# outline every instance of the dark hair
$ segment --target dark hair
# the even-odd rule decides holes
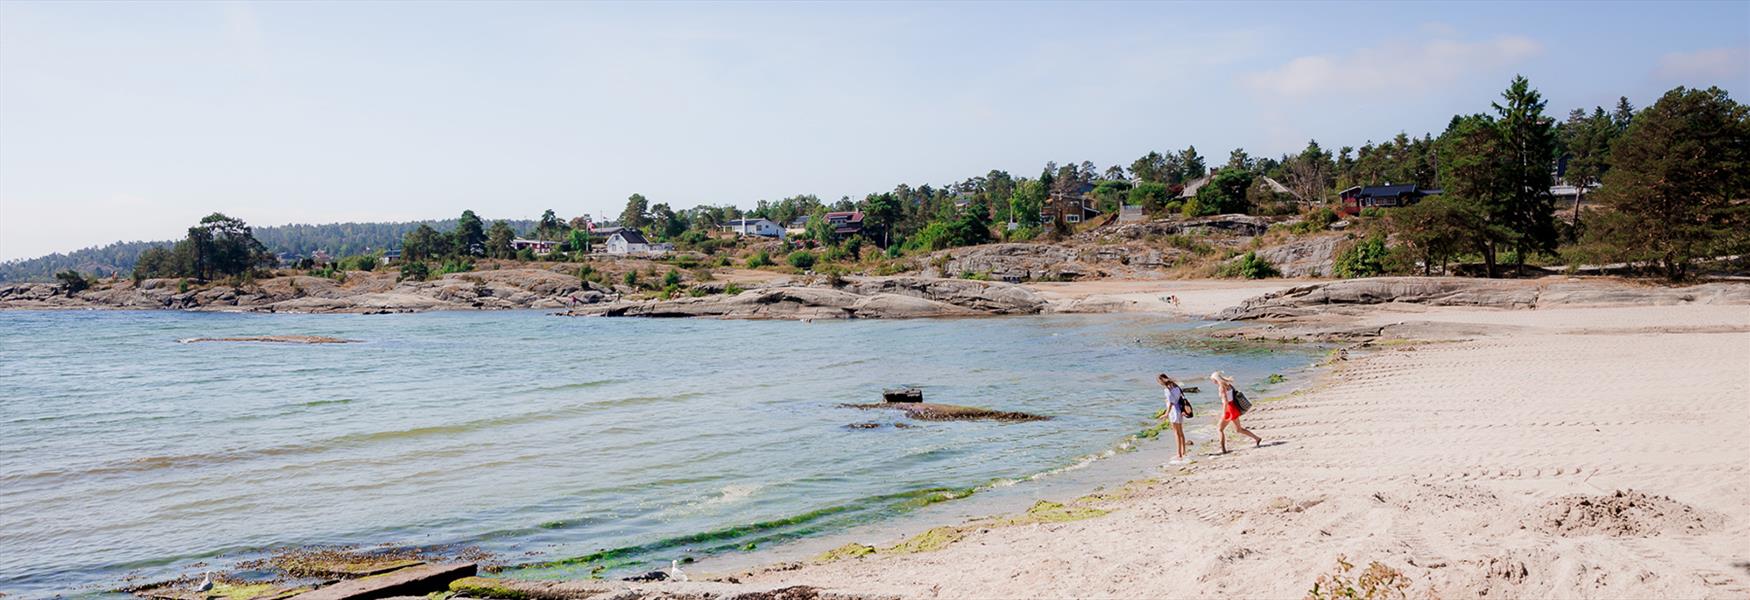
[[[1164,373],[1157,374],[1157,381],[1164,386],[1172,386],[1177,385],[1177,381]]]

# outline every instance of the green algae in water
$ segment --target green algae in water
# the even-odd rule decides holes
[[[677,551],[706,555],[752,550],[762,546],[789,541],[909,512],[924,507],[973,495],[977,488],[956,488],[936,487],[873,497],[860,505],[842,505],[811,511],[790,517],[663,539],[645,544],[603,550],[581,556],[519,566],[505,570],[508,576],[535,578],[572,574],[587,567],[592,575],[641,565],[658,564],[670,558]]]

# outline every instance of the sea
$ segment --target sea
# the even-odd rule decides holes
[[[509,564],[505,577],[621,576],[688,561],[758,554],[906,518],[943,501],[976,512],[981,498],[1068,494],[1091,484],[1083,469],[1121,455],[1169,456],[1171,442],[1137,439],[1163,405],[1154,374],[1167,371],[1197,386],[1212,370],[1226,370],[1259,396],[1272,393],[1268,375],[1295,373],[1317,359],[1311,350],[1236,351],[1184,343],[1188,333],[1217,324],[1145,315],[1067,315],[924,320],[754,321],[575,318],[530,311],[359,315],[304,315],[158,311],[0,311],[0,592],[19,598],[100,594],[121,584],[213,570],[281,548],[336,545],[477,548]],[[845,404],[880,402],[883,388],[917,386],[929,401],[1050,416],[1034,422],[915,422],[899,411],[854,409]],[[255,342],[185,342],[193,337],[328,335],[357,343],[309,345]],[[1211,415],[1211,395],[1192,396]],[[1110,469],[1112,479],[1147,475]]]

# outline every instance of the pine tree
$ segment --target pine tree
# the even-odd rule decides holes
[[[1655,262],[1671,281],[1687,278],[1694,258],[1750,251],[1750,206],[1739,201],[1750,196],[1750,109],[1732,100],[1726,92],[1716,87],[1702,90],[1677,87],[1635,117],[1626,132],[1611,148],[1611,165],[1598,196],[1610,210],[1598,216],[1587,231],[1588,244],[1599,259]]]
[[[1543,114],[1546,103],[1524,76],[1517,76],[1502,95],[1504,103],[1494,103],[1506,161],[1503,174],[1506,187],[1505,225],[1514,231],[1515,264],[1522,275],[1527,255],[1536,252],[1554,253],[1558,234],[1554,226],[1553,199],[1549,192],[1552,182],[1551,167],[1555,146],[1553,122]]]

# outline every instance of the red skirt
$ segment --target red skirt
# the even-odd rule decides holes
[[[1227,421],[1236,420],[1240,417],[1240,413],[1235,405],[1231,402],[1224,402],[1224,410],[1222,420]]]

